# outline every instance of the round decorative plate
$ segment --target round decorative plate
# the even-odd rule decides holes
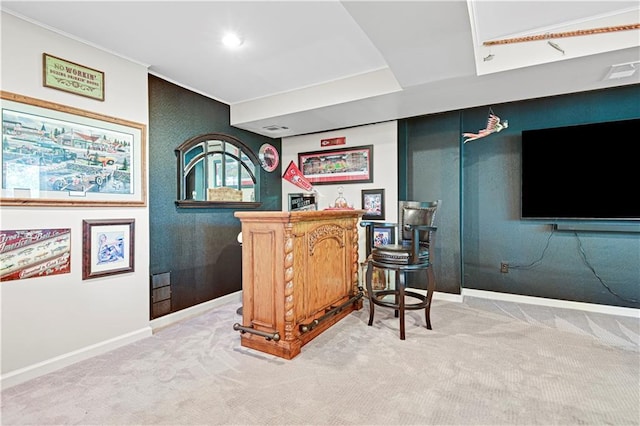
[[[260,147],[259,152],[259,158],[261,165],[264,170],[268,172],[272,172],[278,167],[279,161],[279,156],[278,152],[276,148],[270,144],[265,143]]]

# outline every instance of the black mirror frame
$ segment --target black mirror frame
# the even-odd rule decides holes
[[[184,177],[183,154],[196,145],[207,140],[221,140],[238,147],[242,152],[248,156],[258,172],[255,174],[255,187],[254,192],[259,200],[260,186],[260,172],[261,168],[259,159],[252,149],[236,138],[227,134],[217,133],[207,133],[190,138],[181,144],[174,150],[177,160],[177,199],[175,203],[178,208],[231,208],[235,209],[242,208],[258,208],[263,204],[259,201],[201,201],[189,199],[185,199],[184,188],[185,186]]]

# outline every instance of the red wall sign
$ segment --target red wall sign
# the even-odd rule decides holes
[[[322,139],[320,143],[322,147],[338,145],[344,145],[346,142],[346,137],[338,137],[336,138]]]

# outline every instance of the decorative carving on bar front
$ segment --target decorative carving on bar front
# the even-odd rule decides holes
[[[334,238],[339,244],[341,248],[345,245],[343,237],[344,231],[342,227],[332,224],[328,225],[324,225],[317,228],[313,231],[309,233],[309,254],[313,256],[316,245],[321,241],[330,238]]]

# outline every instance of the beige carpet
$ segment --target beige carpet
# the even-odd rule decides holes
[[[368,307],[353,313],[303,347],[301,355],[289,361],[241,347],[239,335],[231,326],[240,320],[232,303],[162,330],[147,339],[2,391],[2,425],[429,425],[640,425],[640,325],[637,319],[479,299],[465,298],[465,303],[435,301],[432,311],[433,331],[426,330],[421,312],[411,312],[407,322],[407,341],[398,339],[398,322],[389,309],[377,309],[373,327],[367,327]]]

